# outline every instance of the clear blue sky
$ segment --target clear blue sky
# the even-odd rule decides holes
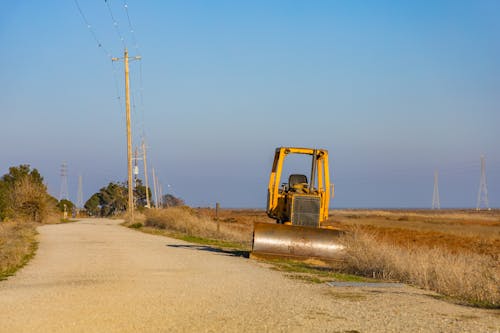
[[[488,1],[127,1],[135,35],[130,34],[123,1],[107,0],[131,54],[142,53],[143,98],[140,102],[138,62],[131,65],[132,87],[136,107],[133,112],[135,144],[144,128],[150,150],[150,165],[154,166],[164,187],[194,206],[205,206],[220,202],[223,207],[264,207],[268,175],[275,146],[309,146],[329,149],[336,194],[332,207],[431,207],[434,169],[439,169],[441,207],[475,207],[479,183],[481,154],[485,154],[490,206],[500,207],[500,1]],[[98,46],[84,23],[74,1],[4,1],[0,13],[0,93],[1,126],[0,174],[6,173],[9,166],[27,163],[40,170],[52,194],[58,197],[61,180],[58,172],[63,161],[68,162],[70,199],[76,200],[78,174],[83,174],[85,199],[109,182],[126,180],[125,116],[116,96],[123,96],[122,63],[115,64],[118,82],[117,90],[110,61]],[[124,51],[104,0],[79,0],[80,7],[105,49],[118,57]],[[139,51],[134,47],[133,38],[139,43]]]

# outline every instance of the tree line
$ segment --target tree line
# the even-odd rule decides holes
[[[110,182],[107,186],[103,187],[97,192],[92,195],[86,202],[84,207],[88,215],[93,216],[98,216],[107,217],[121,214],[126,212],[128,203],[128,182]],[[140,179],[137,179],[134,191],[134,204],[137,209],[141,210],[147,208],[146,188]],[[183,200],[170,194],[163,195],[162,206],[163,207],[181,206],[185,204]],[[151,188],[147,189],[149,198],[152,198]]]
[[[0,178],[0,221],[13,220],[25,221],[44,222],[51,217],[59,217],[61,212],[65,211],[70,214],[77,208],[70,200],[64,199],[59,201],[48,193],[43,177],[36,168],[32,168],[27,163],[14,167],[10,167],[8,172]],[[107,217],[123,213],[127,210],[128,191],[127,183],[111,182],[89,198],[84,205],[85,211],[89,216],[100,216]],[[146,193],[146,188],[138,178],[134,191],[135,206],[140,210],[147,206]],[[184,205],[184,201],[170,194],[163,195],[162,206],[167,207]],[[151,199],[151,191],[148,187],[148,194]]]

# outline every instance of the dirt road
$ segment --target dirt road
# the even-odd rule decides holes
[[[254,261],[212,251],[207,248],[164,237],[149,235],[119,226],[119,221],[100,219],[87,219],[77,223],[44,226],[39,228],[39,249],[34,259],[13,277],[0,283],[0,332],[7,332],[357,332],[500,332],[500,312],[462,307],[434,299],[426,292],[409,287],[397,288],[371,288],[333,287],[293,280]]]

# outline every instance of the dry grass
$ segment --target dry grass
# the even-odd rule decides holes
[[[201,214],[190,208],[186,207],[172,207],[170,208],[145,211],[145,221],[143,225],[160,229],[166,229],[186,234],[187,235],[220,240],[245,244],[250,244],[252,235],[252,225],[234,223],[225,221],[217,220]]]
[[[463,253],[454,253],[442,248],[429,248],[421,246],[403,247],[397,245],[381,242],[373,235],[368,234],[362,231],[356,230],[349,235],[345,240],[347,247],[344,271],[351,273],[387,280],[394,280],[411,284],[446,295],[469,304],[488,307],[500,307],[500,267],[498,261],[490,256],[467,252]]]
[[[363,210],[338,210],[333,212],[327,224],[347,228],[355,228],[376,237],[380,241],[398,245],[404,247],[435,247],[444,249],[454,253],[460,253],[469,252],[484,255],[489,255],[494,259],[499,260],[500,248],[500,211],[481,212],[460,210],[428,211],[385,211]]]
[[[0,280],[4,279],[14,273],[18,269],[28,262],[28,261],[35,253],[37,243],[35,239],[36,233],[36,225],[32,223],[20,222],[22,223],[10,222],[2,222],[0,225]]]

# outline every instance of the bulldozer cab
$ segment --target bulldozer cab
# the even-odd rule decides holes
[[[276,219],[278,223],[302,226],[320,227],[321,223],[328,218],[328,212],[330,197],[330,190],[328,160],[328,150],[308,148],[278,147],[276,151],[269,181],[267,207],[267,213],[269,217]],[[309,155],[311,159],[309,179],[307,175],[295,173],[288,175],[288,182],[280,184],[286,157],[295,154]]]

